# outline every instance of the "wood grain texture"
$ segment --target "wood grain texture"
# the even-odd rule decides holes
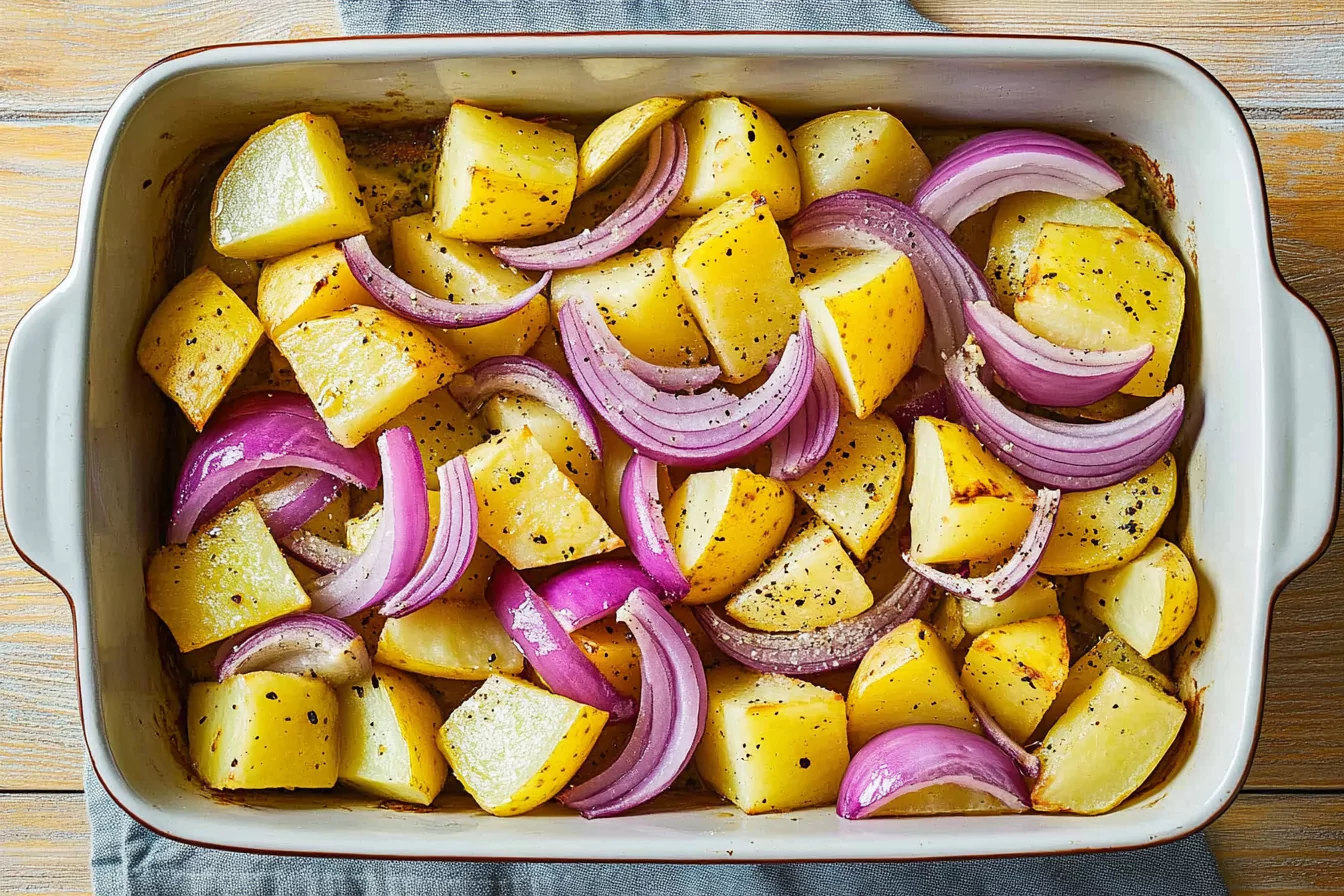
[[[68,794],[0,794],[0,873],[0,896],[35,895],[49,896],[91,893],[88,838],[88,822],[82,793]]]

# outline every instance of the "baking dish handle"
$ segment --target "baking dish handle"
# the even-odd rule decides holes
[[[1341,412],[1339,358],[1332,334],[1312,306],[1285,285],[1279,286],[1278,320],[1282,323],[1280,369],[1287,371],[1278,394],[1270,396],[1270,441],[1279,446],[1277,478],[1280,488],[1270,493],[1271,518],[1269,562],[1270,584],[1277,589],[1322,553],[1333,535],[1340,490]]]
[[[4,369],[2,431],[0,435],[4,514],[11,539],[26,561],[61,587],[69,595],[82,577],[85,485],[80,454],[85,423],[82,411],[86,362],[85,354],[80,348],[88,317],[79,299],[81,290],[72,274],[24,315],[10,337]]]

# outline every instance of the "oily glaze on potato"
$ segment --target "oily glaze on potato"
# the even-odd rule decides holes
[[[787,133],[771,115],[756,105],[733,97],[711,97],[695,103],[682,112],[679,119],[686,132],[689,160],[686,178],[680,193],[666,212],[671,217],[693,216],[705,214],[733,197],[755,192],[765,199],[774,218],[784,220],[796,214],[800,207],[800,188],[798,163]]]
[[[1069,654],[1064,620],[1058,616],[1048,616],[1014,623],[985,631],[971,643],[961,670],[961,681],[966,693],[980,701],[1005,731],[1017,742],[1024,742],[1035,728],[1064,684],[1069,672]]]
[[[369,678],[336,689],[339,706],[339,783],[381,798],[428,806],[441,790],[448,776],[447,763],[435,744],[436,733],[445,718],[432,694],[413,677],[376,663]]]
[[[261,323],[272,338],[297,323],[325,315],[356,304],[373,306],[375,301],[354,276],[346,262],[344,254],[335,242],[330,242],[300,251],[269,262],[262,271],[258,285],[257,308]]]
[[[930,161],[908,130],[894,115],[877,109],[863,109],[831,113],[812,120],[795,129],[790,136],[797,154],[801,178],[802,208],[818,199],[847,190],[868,190],[909,202],[918,186],[931,173]]]
[[[649,138],[659,127],[676,116],[687,104],[687,100],[675,97],[651,97],[624,109],[601,122],[585,139],[579,149],[576,194],[580,195],[607,180],[646,146]]]
[[[1122,637],[1143,657],[1150,657],[1172,645],[1186,630],[1194,616],[1197,603],[1197,584],[1190,562],[1176,545],[1159,537],[1154,539],[1138,556],[1120,568],[1089,575],[1084,584],[1084,604],[1092,614]]]

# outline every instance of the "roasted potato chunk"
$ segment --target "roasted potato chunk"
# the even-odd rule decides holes
[[[1197,583],[1190,562],[1176,545],[1158,536],[1131,562],[1119,568],[1089,575],[1084,584],[1084,604],[1095,616],[1123,638],[1143,657],[1150,657],[1174,644],[1193,620],[1197,603]]]
[[[299,251],[268,263],[262,272],[258,286],[257,308],[261,322],[271,339],[296,323],[325,315],[356,304],[373,306],[377,304],[350,271],[343,252],[334,241]]]
[[[1087,652],[1070,667],[1069,675],[1055,700],[1037,727],[1037,731],[1043,734],[1058,720],[1078,696],[1090,686],[1108,668],[1113,666],[1121,671],[1146,681],[1165,693],[1176,694],[1176,688],[1172,680],[1155,668],[1116,633],[1108,632]]]
[[[578,175],[576,194],[581,195],[593,187],[606,181],[643,149],[651,135],[661,126],[675,117],[687,104],[687,100],[674,97],[651,97],[624,109],[601,122],[583,142],[578,151]]]
[[[961,681],[966,694],[980,701],[999,724],[1015,740],[1023,743],[1035,728],[1064,684],[1069,672],[1069,656],[1065,623],[1061,616],[1048,616],[1014,623],[985,631],[972,642],[961,669]]]
[[[673,217],[702,215],[735,196],[754,191],[766,199],[775,220],[785,220],[798,212],[800,205],[799,168],[788,135],[775,119],[758,106],[733,97],[711,97],[692,104],[679,118],[686,132],[689,155],[687,175],[681,191],[666,213]]]
[[[429,489],[439,490],[438,467],[485,440],[487,431],[453,399],[447,389],[438,389],[413,404],[384,424],[384,431],[406,425],[412,432],[420,451]],[[431,495],[431,503],[437,503],[437,499]]]
[[[1010,811],[1001,801],[985,793],[955,784],[936,784],[896,797],[869,817],[990,814],[1006,813]]]
[[[604,487],[602,463],[563,416],[539,400],[527,396],[500,394],[488,399],[481,408],[480,416],[492,434],[527,428],[564,474],[569,477],[594,507],[602,507],[604,503]]]
[[[931,171],[930,161],[908,130],[895,116],[876,108],[831,113],[812,120],[794,130],[790,136],[797,155],[801,178],[802,208],[818,199],[847,190],[862,189],[894,197],[908,203],[918,187]]]
[[[428,806],[442,789],[448,774],[447,765],[435,742],[437,729],[445,719],[432,694],[411,676],[377,664],[368,679],[336,689],[339,706],[339,783],[381,798]]]
[[[611,684],[618,693],[638,701],[642,682],[640,663],[640,651],[632,633],[624,623],[608,618],[590,624],[571,632],[571,638]]]
[[[989,629],[1037,617],[1059,615],[1060,609],[1054,584],[1043,576],[1035,575],[1013,594],[1007,598],[992,604],[984,604],[973,600],[954,598],[959,608],[962,626],[967,634],[974,637]],[[979,561],[971,564],[971,576],[986,575],[999,566],[999,562]]]

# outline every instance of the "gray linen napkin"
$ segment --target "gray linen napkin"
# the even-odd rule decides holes
[[[191,846],[157,836],[122,812],[89,769],[85,779],[92,845],[91,863],[96,896],[517,896],[583,896],[588,893],[651,893],[660,896],[740,894],[744,896],[868,896],[888,893],[1017,896],[1218,896],[1227,893],[1203,834],[1147,849],[1093,855],[894,864],[860,863],[717,865],[375,861],[250,855]],[[944,30],[899,0],[569,0],[338,0],[343,26],[353,34],[613,30]]]

